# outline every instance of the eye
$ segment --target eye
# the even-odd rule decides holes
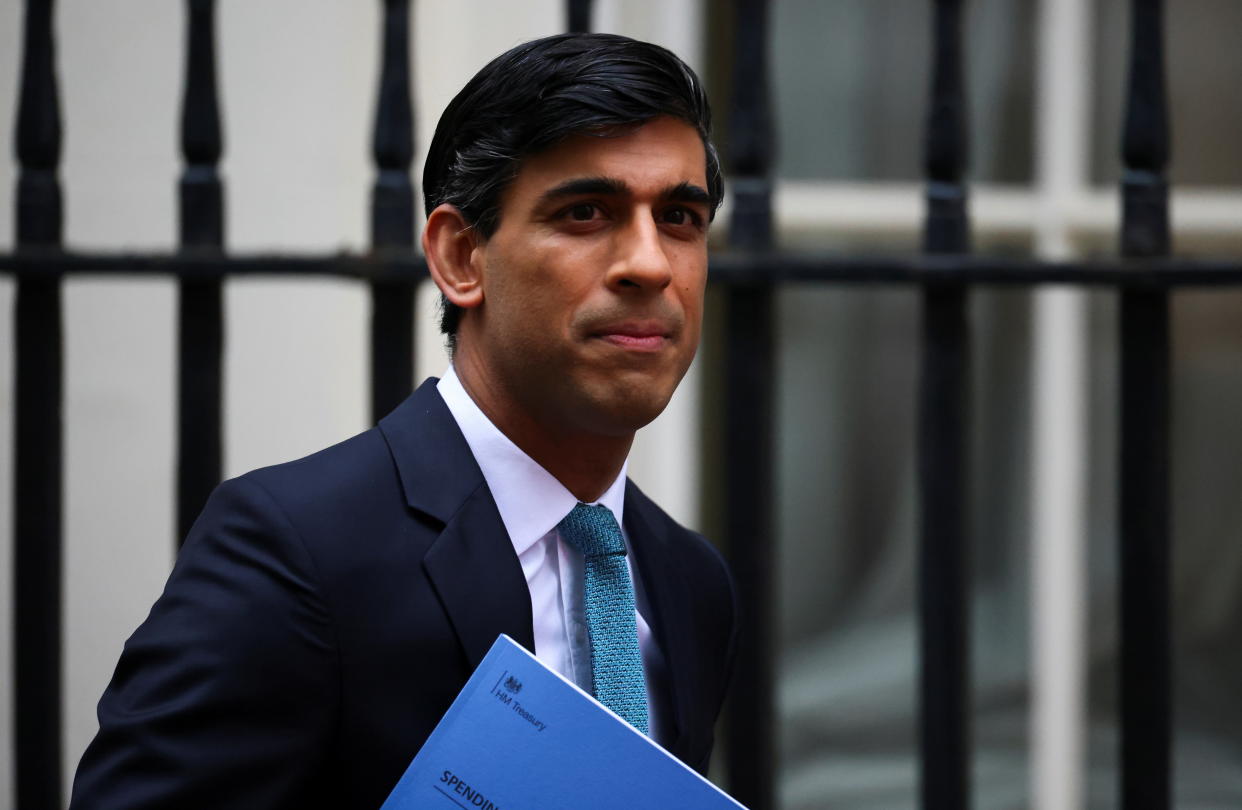
[[[596,205],[589,203],[577,203],[568,208],[565,213],[569,219],[582,222],[589,221],[594,218],[598,210]]]
[[[682,206],[673,206],[664,210],[661,216],[664,223],[674,226],[684,226],[688,225],[697,228],[702,228],[703,217],[697,212],[689,208]]]

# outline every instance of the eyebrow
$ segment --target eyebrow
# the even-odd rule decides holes
[[[549,189],[540,195],[538,205],[543,205],[567,197],[594,194],[612,196],[624,195],[631,192],[627,184],[614,178],[600,176],[571,179]],[[711,205],[711,196],[707,190],[693,183],[684,181],[664,190],[660,193],[660,199],[664,200]]]
[[[674,201],[693,203],[697,203],[710,206],[712,202],[712,198],[709,192],[703,187],[684,181],[663,193],[662,198]]]

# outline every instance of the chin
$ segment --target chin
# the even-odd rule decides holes
[[[665,409],[672,396],[672,390],[657,390],[653,387],[644,386],[640,387],[628,387],[610,392],[612,395],[605,398],[597,399],[593,409],[598,416],[598,432],[610,435],[622,435],[631,434],[655,420]]]

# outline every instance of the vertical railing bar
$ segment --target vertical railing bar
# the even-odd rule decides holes
[[[217,278],[181,279],[179,287],[178,359],[177,491],[176,542],[181,544],[222,474],[222,391],[223,313],[222,280]],[[217,167],[224,149],[216,85],[215,0],[188,0],[186,7],[186,78],[181,121],[181,145],[185,166],[179,184],[179,238],[182,252],[220,252],[224,244],[224,191]]]
[[[1169,494],[1169,303],[1167,290],[1127,290],[1121,292],[1120,488],[1119,523],[1121,642],[1120,692],[1121,762],[1121,805],[1128,810],[1160,810],[1171,806],[1171,666]],[[1141,258],[1167,256],[1171,252],[1166,174],[1170,142],[1165,83],[1161,0],[1132,0],[1128,88],[1122,144],[1124,171],[1121,193],[1123,204],[1120,247],[1123,256]]]
[[[963,810],[971,805],[970,771],[969,560],[965,511],[968,356],[967,291],[962,284],[930,284],[924,287],[919,414],[919,479],[920,501],[919,565],[920,599],[920,793],[923,810]],[[961,52],[961,0],[935,0],[932,78],[926,136],[925,168],[928,178],[924,249],[927,253],[965,254],[970,248],[967,194],[963,179],[968,160],[966,101]]]
[[[741,604],[739,655],[727,712],[728,777],[731,794],[752,810],[774,807],[776,767],[774,721],[773,557],[772,481],[773,287],[766,280],[757,278],[728,286],[727,307],[725,428],[728,454],[725,466],[727,546]],[[733,247],[758,253],[772,248],[771,172],[774,148],[768,85],[768,4],[763,0],[737,0],[736,8],[732,111],[728,132],[733,207],[728,236]]]
[[[414,145],[410,66],[410,0],[384,0],[381,69],[373,144],[373,156],[377,166],[377,175],[372,192],[371,240],[374,250],[411,251],[414,244],[414,197],[410,174]],[[371,283],[372,308],[371,331],[371,418],[377,421],[402,401],[413,390],[415,280],[395,280]]]
[[[21,276],[17,283],[15,311],[14,524],[14,769],[16,806],[36,810],[58,810],[62,805],[62,457],[63,359],[61,289],[59,273],[41,277]],[[58,248],[62,241],[62,200],[58,173],[62,134],[55,63],[53,0],[26,0],[21,88],[15,136],[20,169],[16,194],[16,248]]]
[[[566,0],[567,31],[573,33],[586,33],[591,31],[592,21],[592,10],[593,4],[592,0]]]

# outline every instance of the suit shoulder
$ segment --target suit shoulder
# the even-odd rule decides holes
[[[232,520],[239,512],[254,515],[258,537],[279,534],[286,526],[313,557],[322,561],[326,573],[341,546],[357,547],[340,539],[355,537],[365,529],[369,536],[379,536],[406,519],[405,500],[387,442],[378,429],[371,429],[335,445],[296,460],[254,470],[220,484],[195,524],[212,525],[210,518]]]
[[[396,485],[395,468],[388,445],[380,431],[374,427],[341,442],[298,459],[253,470],[241,476],[265,490],[277,501],[286,506],[314,503],[328,497],[337,502],[353,493],[360,496]]]

